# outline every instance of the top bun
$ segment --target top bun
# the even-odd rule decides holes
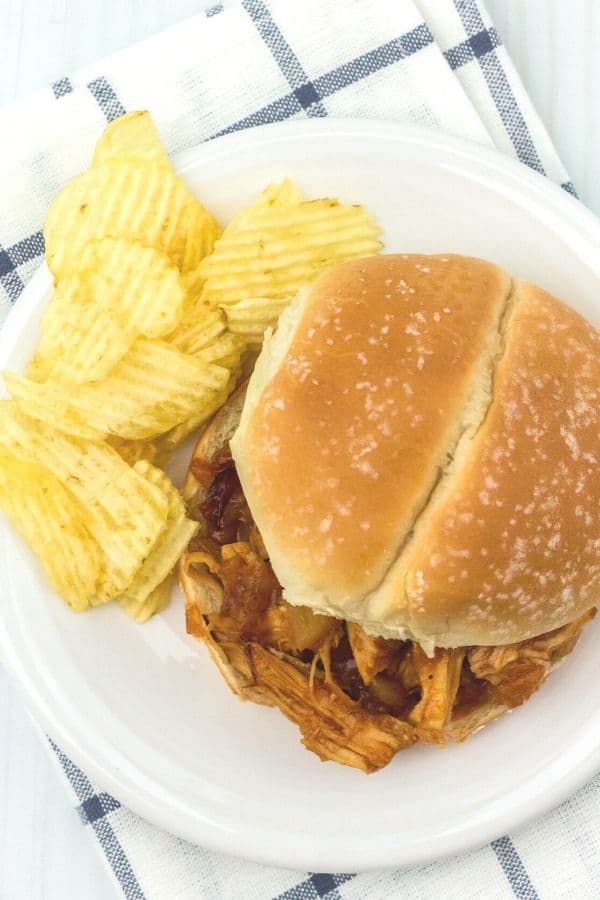
[[[460,256],[391,255],[350,262],[325,273],[286,310],[274,335],[268,335],[249,385],[241,422],[230,444],[241,483],[287,601],[359,623],[370,633],[419,641],[424,647],[503,644],[525,639],[565,624],[596,604],[600,593],[600,447],[600,335],[580,316],[544,291],[512,278],[492,263]]]

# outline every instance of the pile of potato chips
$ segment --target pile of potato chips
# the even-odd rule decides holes
[[[379,253],[379,227],[360,206],[346,206],[333,199],[306,200],[289,180],[268,187],[253,205],[238,212],[224,231],[173,171],[149,114],[135,111],[111,122],[97,144],[90,169],[65,186],[49,210],[45,227],[46,257],[56,285],[42,319],[40,340],[25,376],[4,372],[4,383],[12,398],[0,401],[0,507],[39,557],[57,591],[75,611],[116,599],[136,621],[145,621],[168,603],[174,566],[199,525],[186,518],[182,497],[162,470],[176,447],[220,407],[237,384],[245,361],[254,357],[266,328],[274,326],[287,303],[325,268],[345,260]]]

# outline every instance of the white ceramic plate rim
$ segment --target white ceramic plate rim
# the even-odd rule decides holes
[[[20,683],[40,725],[100,788],[111,793],[122,803],[160,828],[213,850],[272,865],[326,871],[356,871],[419,863],[482,845],[546,811],[565,799],[600,768],[600,720],[590,721],[588,730],[572,745],[570,755],[555,762],[532,781],[510,791],[505,804],[495,804],[493,815],[484,813],[436,837],[435,849],[426,843],[404,849],[393,833],[365,849],[329,837],[325,847],[308,835],[303,839],[283,842],[280,834],[269,828],[239,828],[234,817],[223,816],[222,822],[189,813],[178,806],[159,783],[143,779],[105,737],[88,733],[83,714],[76,728],[67,727],[35,670],[30,671],[15,649],[0,611],[0,649],[8,669]],[[544,178],[491,150],[431,131],[384,122],[325,119],[287,122],[229,134],[178,155],[173,163],[179,172],[240,148],[256,148],[272,142],[283,144],[311,135],[335,136],[341,139],[369,136],[374,140],[402,142],[439,151],[440,164],[500,186],[505,196],[518,195],[542,219],[546,213],[556,217],[579,238],[578,248],[593,270],[600,272],[597,249],[600,244],[600,222],[579,203]],[[42,265],[27,287],[0,334],[0,360],[5,357],[24,328],[39,298],[47,291],[51,282],[48,270]]]

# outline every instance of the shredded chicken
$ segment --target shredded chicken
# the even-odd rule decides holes
[[[181,578],[186,590],[186,630],[203,640],[233,691],[244,699],[277,707],[301,729],[304,745],[324,760],[332,760],[370,772],[387,764],[395,753],[419,740],[439,744],[463,739],[507,710],[526,701],[561,658],[572,649],[585,623],[595,614],[593,610],[570,624],[533,639],[501,647],[439,649],[429,658],[418,644],[370,636],[358,625],[287,604],[269,562],[266,548],[249,512],[231,460],[224,456],[211,465],[198,462],[195,473],[199,489],[188,500],[190,510],[201,521],[201,532],[192,541],[182,563]]]
[[[476,677],[484,679],[496,687],[495,696],[506,708],[513,708],[521,704],[533,694],[554,665],[572,649],[585,623],[594,616],[596,611],[592,610],[575,621],[544,635],[521,642],[501,647],[473,647],[468,652],[468,661],[471,670]]]
[[[309,608],[292,606],[286,603],[281,603],[271,607],[266,613],[264,621],[266,643],[283,651],[293,653],[308,651],[317,653],[325,646],[337,646],[343,634],[343,623],[335,618],[314,613]]]
[[[205,612],[218,612],[222,606],[224,595],[223,585],[218,577],[221,567],[219,561],[206,550],[200,549],[188,552],[184,564],[185,568],[184,575],[189,595],[198,603],[202,603]]]
[[[249,649],[256,681],[286,716],[299,725],[305,746],[314,752],[323,760],[332,760],[370,772],[387,764],[396,752],[412,744],[416,738],[414,729],[407,723],[390,715],[375,715],[368,713],[336,686],[318,677],[309,685],[304,666],[293,665],[257,644],[250,644]]]
[[[450,718],[459,687],[462,666],[465,655],[465,648],[449,650],[437,649],[432,657],[428,657],[418,644],[413,647],[413,659],[421,688],[421,699],[410,713],[409,720],[418,727],[419,737],[426,742],[445,743],[445,728]]]
[[[463,715],[458,717],[453,716],[451,720],[447,725],[445,729],[445,735],[448,740],[458,742],[462,742],[474,733],[507,711],[507,706],[495,701],[486,701],[480,705],[473,707]]]
[[[369,635],[357,623],[347,622],[347,629],[348,636],[353,655],[360,675],[366,685],[371,684],[377,675],[389,668],[393,664],[394,658],[398,656],[402,642]]]

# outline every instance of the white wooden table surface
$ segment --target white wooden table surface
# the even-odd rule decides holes
[[[81,827],[49,755],[23,709],[22,699],[0,668],[0,900],[114,900],[116,895],[88,833]],[[488,0],[487,4],[529,92],[553,138],[583,201],[600,215],[600,14],[600,0]],[[2,25],[2,57],[0,63],[0,105],[23,96],[77,68],[154,33],[210,4],[205,0],[0,0],[0,21]]]

